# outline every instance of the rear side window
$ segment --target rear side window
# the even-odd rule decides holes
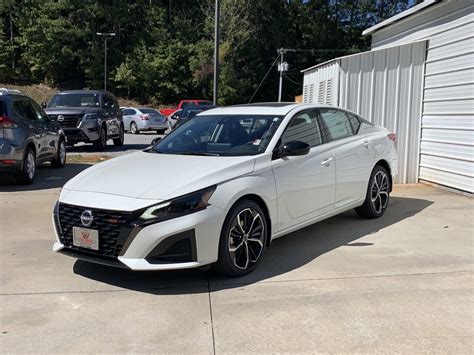
[[[39,120],[39,118],[36,112],[31,103],[27,100],[14,100],[13,103],[13,108],[14,114],[21,117],[25,119],[34,121]]]
[[[357,134],[359,130],[361,123],[358,117],[349,113],[346,113],[349,118],[354,135],[355,134]]]
[[[123,111],[123,115],[134,115],[135,113],[135,111],[130,109],[126,109],[124,110]]]
[[[324,126],[323,133],[328,141],[340,139],[353,135],[353,131],[351,123],[347,115],[342,111],[334,109],[320,109],[321,118]]]
[[[322,138],[317,119],[317,112],[314,110],[308,110],[299,113],[294,116],[291,120],[281,137],[282,144],[292,141],[300,141],[304,142],[308,144],[312,147],[316,146],[322,143]]]

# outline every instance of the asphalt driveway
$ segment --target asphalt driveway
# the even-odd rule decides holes
[[[471,198],[423,185],[396,186],[388,211],[380,220],[364,220],[349,212],[314,225],[275,241],[270,247],[257,271],[242,279],[224,279],[204,269],[174,272],[129,272],[75,260],[52,252],[53,234],[51,222],[51,211],[63,183],[88,165],[72,164],[63,170],[39,169],[37,183],[28,187],[0,184],[0,352],[5,353],[115,353],[119,352],[218,353],[285,352],[289,353],[340,352],[429,352],[472,353],[474,349],[473,216],[474,202]]]

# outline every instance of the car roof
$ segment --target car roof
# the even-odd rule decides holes
[[[327,105],[307,104],[298,103],[290,102],[279,103],[275,102],[269,102],[267,103],[257,103],[236,105],[224,107],[220,107],[208,110],[200,114],[200,116],[204,115],[225,114],[232,115],[230,114],[253,115],[286,115],[291,111],[295,109],[314,108],[334,108],[334,106]]]
[[[58,94],[77,94],[84,93],[101,94],[105,92],[106,91],[100,90],[65,90],[57,93]]]

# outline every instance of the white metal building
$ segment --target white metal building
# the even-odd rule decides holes
[[[421,3],[364,31],[364,35],[372,34],[372,51],[338,58],[304,70],[303,97],[305,102],[327,103],[353,110],[376,124],[382,125],[399,135],[399,183],[409,183],[424,180],[474,193],[474,1],[464,0],[426,0]]]

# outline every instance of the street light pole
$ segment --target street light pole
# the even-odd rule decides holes
[[[218,91],[219,69],[219,41],[220,33],[219,35],[220,19],[220,0],[215,0],[215,32],[214,55],[214,71],[213,100],[213,104],[217,106],[218,96]]]
[[[104,91],[108,90],[107,89],[107,38],[108,36],[112,37],[115,36],[115,33],[105,33],[97,32],[96,35],[100,36],[104,36]]]

